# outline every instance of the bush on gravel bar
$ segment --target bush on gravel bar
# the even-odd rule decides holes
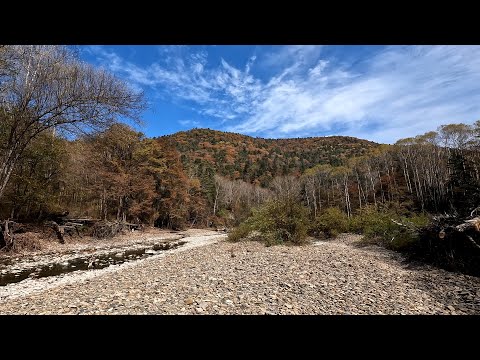
[[[346,214],[342,211],[337,208],[330,207],[325,210],[325,211],[315,218],[309,228],[309,234],[316,237],[320,237],[323,235],[328,238],[334,238],[340,233],[348,231],[349,225],[349,220]]]
[[[264,241],[268,246],[278,244],[286,243],[301,244],[305,242],[307,236],[308,210],[294,199],[285,198],[287,199],[279,199],[270,201],[258,208],[254,209],[252,215],[230,233],[228,237],[229,241],[238,241],[243,239]]]

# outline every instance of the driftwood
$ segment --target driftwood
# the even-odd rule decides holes
[[[465,233],[467,231],[471,231],[476,233],[480,233],[480,217],[478,217],[468,220],[461,224],[456,226],[455,229],[459,232]],[[474,239],[468,234],[465,234],[465,235],[467,239],[470,243],[471,245],[480,250],[480,245],[476,243]]]
[[[472,245],[473,246],[480,250],[480,245],[478,245],[475,241],[470,235],[466,235],[466,237],[468,240]]]
[[[480,206],[471,211],[470,216],[472,217],[479,209],[480,211]]]
[[[80,237],[82,237],[80,233],[78,228],[82,226],[82,224],[68,222],[63,225],[60,225],[54,221],[50,221],[45,224],[49,226],[52,228],[56,235],[60,243],[63,244],[65,243],[65,237],[64,239],[65,234],[69,235],[71,237],[74,232]]]
[[[64,229],[71,237],[74,230],[78,236],[81,237],[83,236],[81,234],[78,228],[83,226],[84,225],[80,223],[66,222],[64,226]]]
[[[53,220],[45,222],[46,225],[52,228],[56,235],[60,243],[65,244],[65,235],[73,236],[75,234],[82,238],[79,228],[85,225],[88,226],[92,226],[99,221],[98,219],[82,218],[75,219],[67,218],[68,212],[61,213],[50,215],[50,218],[56,219],[57,221]]]
[[[83,226],[91,226],[93,229],[92,234],[94,237],[103,239],[112,237],[118,234],[118,233],[126,231],[140,230],[144,227],[142,225],[124,222],[116,222],[102,221],[97,219],[81,218],[68,218],[64,217],[61,222],[50,221],[46,223],[49,226],[54,230],[60,243],[65,243],[65,234],[71,236],[76,233],[79,237],[83,237],[78,229]]]
[[[471,219],[465,220],[459,224],[457,223],[461,220],[454,216],[445,216],[445,217],[433,219],[438,223],[431,227],[431,230],[435,231],[438,235],[438,238],[441,240],[461,238],[465,239],[475,248],[480,250],[480,245],[473,239],[475,238],[480,239],[480,217],[476,217]]]
[[[456,214],[435,215],[431,224],[420,229],[418,241],[412,245],[410,255],[414,258],[425,260],[450,271],[459,271],[471,275],[480,276],[480,216],[464,218]]]
[[[459,225],[455,226],[455,229],[460,232],[464,232],[467,230],[472,230],[478,232],[480,232],[480,217],[475,217],[475,218],[468,220],[467,220],[463,223]]]
[[[446,237],[453,238],[461,232],[471,245],[480,250],[480,246],[473,238],[469,233],[474,234],[480,234],[480,216],[467,220],[460,224],[456,225],[454,224],[459,220],[456,216],[446,215],[445,216],[435,217],[434,219],[438,224],[433,226],[436,230],[439,239],[442,240],[446,238]],[[412,224],[404,224],[391,218],[392,222],[407,229],[411,231],[418,231],[421,230]],[[478,206],[472,213],[472,214],[480,208]],[[447,221],[452,224],[447,225],[446,222]]]
[[[105,238],[109,238],[113,237],[122,232],[136,230],[141,230],[143,225],[123,222],[117,222],[101,221],[103,222],[98,222],[94,224],[93,231],[93,236],[101,239]]]
[[[69,224],[83,225],[92,226],[96,223],[102,221],[99,219],[81,218],[70,218],[66,219],[66,225]]]

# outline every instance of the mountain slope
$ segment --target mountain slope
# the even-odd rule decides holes
[[[181,158],[185,168],[193,175],[201,177],[205,172],[214,172],[233,179],[242,179],[249,182],[267,185],[275,175],[301,174],[304,170],[320,164],[342,165],[347,158],[364,155],[371,148],[378,146],[376,143],[352,137],[339,136],[281,139],[271,139],[255,138],[244,135],[207,129],[193,129],[188,131],[184,131],[158,138],[159,141],[171,141],[181,154]]]

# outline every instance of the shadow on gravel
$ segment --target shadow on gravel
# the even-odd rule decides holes
[[[362,242],[358,237],[352,241],[341,240],[340,242],[361,250],[380,255],[386,262],[395,263],[401,268],[410,271],[409,278],[416,288],[423,291],[437,301],[444,304],[446,310],[453,314],[480,314],[480,277],[471,276],[438,268],[428,263],[404,254],[390,250],[376,244]]]
[[[444,304],[446,308],[453,314],[480,314],[480,278],[446,271],[422,264],[412,268],[412,278],[417,288],[424,291],[437,301]]]

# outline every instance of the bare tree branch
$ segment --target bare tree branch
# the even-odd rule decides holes
[[[76,55],[65,46],[30,46],[2,45],[0,50],[0,146],[4,150],[0,154],[0,199],[4,191],[16,162],[23,151],[37,135],[53,127],[60,130],[77,134],[90,131],[101,131],[116,122],[118,117],[128,118],[140,123],[140,114],[145,106],[143,95],[132,90],[128,85],[111,74],[80,61]]]

